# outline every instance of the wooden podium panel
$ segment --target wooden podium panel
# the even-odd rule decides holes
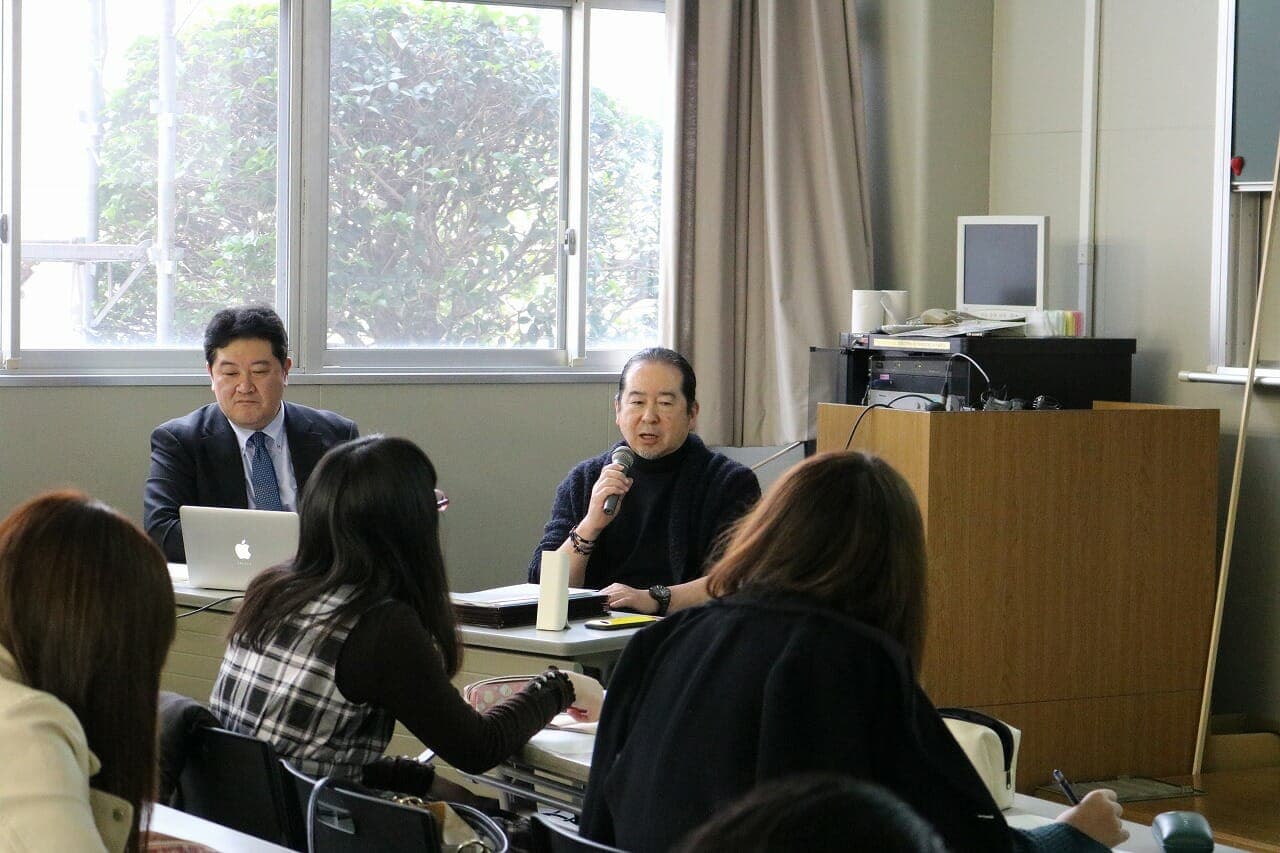
[[[1216,565],[1218,411],[1100,403],[1093,410],[929,413],[877,408],[865,414],[850,448],[875,453],[893,464],[913,486],[924,516],[929,564],[927,638],[920,679],[936,704],[981,708],[1023,729],[1018,788],[1026,792],[1048,781],[1055,765],[1080,780],[1190,772],[1212,618]],[[843,449],[862,407],[822,403],[818,415],[818,450]]]

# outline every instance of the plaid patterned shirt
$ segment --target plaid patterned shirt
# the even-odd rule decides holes
[[[361,767],[382,755],[391,737],[395,720],[385,709],[350,702],[335,686],[335,673],[340,651],[359,617],[351,617],[317,630],[317,619],[346,601],[355,589],[348,584],[315,599],[287,619],[271,634],[261,655],[233,639],[229,642],[210,700],[210,707],[226,728],[273,743],[277,753],[311,776],[320,777],[331,775],[359,779]]]

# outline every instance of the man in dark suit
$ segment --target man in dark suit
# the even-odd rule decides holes
[[[268,306],[245,306],[218,311],[207,327],[203,344],[215,402],[158,426],[151,435],[150,471],[144,492],[144,521],[147,532],[172,562],[185,562],[186,556],[178,508],[192,505],[296,511],[298,497],[313,468],[328,448],[359,436],[355,423],[337,414],[282,401],[292,361],[287,355],[287,334],[279,316]]]

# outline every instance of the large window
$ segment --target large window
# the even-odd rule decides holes
[[[627,351],[658,342],[658,248],[666,53],[662,0],[533,0],[479,3],[438,0],[86,0],[73,4],[2,0],[12,32],[3,71],[22,97],[4,114],[6,226],[1,314],[9,370],[191,367],[204,323],[216,308],[247,301],[273,303],[289,323],[301,368],[405,369],[613,364]]]
[[[20,12],[20,202],[15,220],[20,229],[18,320],[23,351],[196,344],[209,313],[231,302],[275,300],[278,13],[272,6],[258,10],[230,0],[136,3],[99,0],[95,3],[24,3]]]

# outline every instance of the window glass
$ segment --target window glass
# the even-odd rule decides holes
[[[461,3],[360,3],[336,1],[332,9],[327,343],[330,348],[444,347],[555,348],[559,346],[561,180],[565,10]]]
[[[592,12],[589,76],[591,87],[588,181],[587,345],[591,349],[636,349],[658,343],[658,260],[661,201],[662,134],[667,99],[665,29],[663,14],[640,11],[599,9]]]
[[[376,367],[543,367],[578,363],[588,349],[598,364],[658,340],[658,256],[666,60],[664,16],[661,3],[605,0],[327,0],[83,0],[22,4],[18,171],[0,168],[19,189],[18,207],[8,213],[19,234],[20,281],[0,283],[20,291],[17,316],[3,316],[10,370],[144,369],[186,366],[210,315],[227,304],[280,302],[303,362],[356,371]],[[318,55],[325,60],[286,66],[280,57]],[[582,62],[591,85],[584,95],[576,88]],[[328,97],[327,121],[310,107]],[[306,156],[292,167],[284,158],[295,149]],[[570,48],[585,31],[587,52]]]
[[[277,211],[278,11],[274,3],[245,4],[242,0],[177,0],[112,3],[24,3],[22,16],[21,189],[21,334],[24,349],[195,345],[211,312],[230,303],[275,300]]]

